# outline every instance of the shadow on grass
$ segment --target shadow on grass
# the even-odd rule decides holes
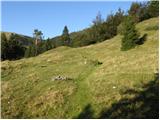
[[[81,113],[76,117],[74,118],[79,119],[88,119],[93,118],[94,111],[93,110],[90,104],[87,104]]]
[[[138,118],[136,119],[141,118],[141,119],[145,118],[149,119],[150,118],[159,118],[159,78],[158,74],[159,73],[155,74],[155,79],[150,82],[142,87],[145,90],[141,91],[137,91],[132,89],[127,90],[122,94],[127,94],[131,95],[133,94],[136,96],[133,98],[127,99],[122,99],[116,103],[113,103],[111,108],[102,110],[101,114],[99,118],[133,118],[131,119]]]
[[[159,79],[158,72],[155,76],[154,80],[142,86],[143,90],[144,91],[139,91],[132,89],[125,90],[122,94],[129,95],[133,95],[136,97],[130,98],[124,98],[120,100],[116,103],[113,103],[111,107],[106,109],[103,109],[100,113],[99,117],[98,118],[100,119],[111,118],[109,119],[122,118],[124,119],[127,118],[133,119],[138,118],[136,119],[141,118],[141,119],[148,118],[146,119],[153,118],[151,119],[157,118],[158,120],[159,116]],[[76,118],[79,119],[94,119],[94,112],[91,105],[89,103],[84,109]]]
[[[136,43],[137,45],[141,45],[145,43],[143,42],[145,42],[147,38],[147,34],[146,33],[141,37],[140,37]]]

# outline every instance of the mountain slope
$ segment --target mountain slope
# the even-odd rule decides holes
[[[2,118],[117,118],[158,118],[158,113],[157,108],[153,107],[157,102],[157,98],[153,92],[156,93],[157,86],[153,84],[150,85],[154,78],[158,68],[158,30],[151,29],[149,30],[145,30],[149,27],[158,25],[158,18],[153,18],[137,24],[137,28],[141,35],[147,34],[147,39],[144,44],[125,52],[120,51],[121,41],[122,36],[118,35],[111,39],[100,43],[84,47],[77,48],[61,47],[48,51],[36,57],[14,61],[6,61],[2,62],[2,83],[1,81],[2,89]],[[69,80],[55,80],[53,79],[58,76],[70,78]],[[127,89],[131,93],[127,94]],[[132,100],[131,104],[128,103]],[[149,99],[154,98],[156,99]]]
[[[12,34],[15,34],[16,36],[16,40],[17,40],[23,45],[28,46],[33,44],[33,38],[28,36],[23,35],[15,33],[9,32],[1,32],[1,34],[4,33],[7,39],[9,40]]]

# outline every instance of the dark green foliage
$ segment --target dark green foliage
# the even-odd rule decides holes
[[[101,42],[107,39],[111,38],[117,34],[117,27],[123,20],[124,16],[124,12],[120,9],[114,14],[112,14],[108,15],[107,19],[104,21],[101,16],[100,12],[98,13],[96,17],[93,21],[93,25],[89,28],[82,30],[83,31],[74,32],[70,34],[69,35],[71,41],[72,39],[71,45],[69,46],[74,47],[79,47],[88,45],[98,43],[96,42]],[[65,45],[63,36],[64,33],[68,36],[67,34],[67,30],[65,30],[66,32],[63,32],[62,36],[57,36],[59,37],[52,38],[52,41],[54,41],[56,45],[55,45],[56,47],[60,46]]]
[[[25,52],[25,56],[26,58],[31,57],[32,57],[36,56],[40,53],[38,52],[42,50],[38,49],[38,47],[36,45],[32,45],[28,47]]]
[[[112,14],[108,16],[105,25],[106,23],[106,26],[105,30],[106,28],[105,39],[107,39],[111,38],[117,34],[117,29],[118,27],[117,26],[123,21],[124,15],[122,14],[124,14],[123,10],[122,12],[120,8],[118,12],[117,11],[115,15]]]
[[[15,34],[11,34],[11,36],[9,40],[6,39],[5,34],[2,33],[2,37],[1,42],[2,40],[1,49],[1,59],[4,60],[8,59],[11,60],[19,59],[23,57],[24,55],[25,48],[24,48],[20,42],[16,39],[16,35]]]
[[[146,2],[138,4],[140,5],[139,11],[136,13],[139,19],[139,21],[138,22],[151,18],[150,13],[149,15],[148,8],[149,2],[146,3]]]
[[[135,23],[136,21],[136,23],[150,18],[159,16],[159,1],[150,1],[148,2],[142,2],[144,3],[137,2],[133,2],[128,12],[130,16],[132,16],[134,20]]]
[[[72,47],[79,47],[83,46],[88,45],[90,41],[88,39],[89,34],[87,34],[87,30],[85,33],[85,29],[83,32],[79,32],[71,33],[70,37],[71,35],[73,42],[72,40],[73,44],[72,42]]]
[[[31,45],[33,46],[30,46],[26,49],[25,54],[26,59],[28,57],[33,57],[37,55],[38,55],[38,53],[35,45]]]
[[[49,38],[45,41],[42,40],[42,37],[43,33],[42,32],[37,30],[38,29],[35,29],[33,35],[34,33],[35,42],[36,43],[28,47],[26,51],[25,52],[25,57],[28,58],[26,57],[31,57],[36,56],[42,53],[55,47],[54,41],[53,43]]]
[[[26,49],[25,54],[24,58],[25,56],[26,58],[31,56],[31,46],[30,46]]]
[[[53,43],[50,39],[46,39],[48,40],[42,41],[36,45],[32,45],[27,48],[25,52],[25,57],[28,58],[26,57],[31,57],[36,56],[44,52],[53,48],[55,48],[55,46],[54,41]]]
[[[124,21],[123,25],[124,29],[123,36],[121,44],[121,50],[123,51],[128,50],[135,47],[136,46],[136,42],[139,40],[139,36],[135,28],[135,25],[133,20],[132,17],[128,16],[130,17],[126,17],[126,19]]]
[[[102,40],[103,39],[101,34],[103,33],[103,27],[102,23],[103,25],[103,20],[101,16],[101,14],[99,11],[96,17],[94,21],[93,19],[93,24],[89,32],[90,36],[90,39],[93,41],[90,43],[95,43]]]
[[[2,33],[1,36],[1,58],[2,60],[7,58],[7,53],[8,43],[6,37],[4,33]]]
[[[62,43],[61,44],[66,46],[70,46],[71,44],[71,40],[69,35],[69,31],[67,27],[68,26],[65,26],[61,37],[61,41]]]
[[[54,46],[52,42],[51,42],[49,38],[48,38],[45,43],[45,47],[44,45],[45,49],[45,51],[52,49]]]
[[[103,41],[107,39],[109,39],[116,35],[117,33],[117,27],[123,20],[124,16],[124,12],[120,9],[119,8],[118,12],[114,13],[116,14],[112,14],[108,15],[108,16],[106,20],[100,27],[101,28],[100,35],[102,39],[101,41]]]
[[[37,45],[38,54],[40,54],[44,52],[53,48],[54,48],[54,43],[51,42],[50,39],[46,39],[48,40],[43,41]]]
[[[14,34],[14,39],[18,41],[18,42],[24,46],[28,46],[33,44],[33,38],[27,36],[17,35],[19,34]]]
[[[124,12],[120,9],[118,9],[118,11],[114,14],[112,14],[108,15],[106,21],[100,25],[99,24],[100,32],[99,30],[99,35],[101,39],[100,38],[100,42],[106,40],[106,39],[110,39],[111,38],[117,34],[117,27],[123,20],[124,16]]]
[[[142,2],[144,3],[137,2],[133,2],[128,12],[129,14],[130,15],[126,15],[123,13],[125,12],[120,9],[114,14],[110,13],[112,14],[108,15],[106,20],[104,21],[102,18],[100,13],[98,13],[94,21],[93,20],[93,25],[90,27],[81,31],[71,33],[69,36],[72,41],[71,47],[79,47],[97,43],[109,39],[113,37],[118,33],[123,34],[123,30],[124,31],[121,23],[122,23],[125,16],[132,16],[132,18],[134,22],[135,23],[154,17],[158,16],[158,6],[159,2],[157,1],[150,1],[148,2]],[[65,39],[61,36],[59,36],[51,39],[57,44],[55,45],[56,47],[66,44],[62,41],[60,40]]]
[[[101,42],[107,39],[111,38],[117,34],[117,27],[122,21],[124,17],[124,13],[120,8],[115,14],[111,14],[107,17],[106,21],[103,21],[103,19],[101,17],[100,11],[97,15],[96,18],[93,22],[93,25],[89,28],[85,30],[85,32],[86,34],[83,33],[81,36],[81,37],[79,35],[79,38],[85,38],[84,43],[82,39],[81,42],[83,42],[83,46],[84,45],[95,44],[93,43]],[[72,41],[75,42],[75,41],[76,40]]]
[[[153,0],[149,2],[148,8],[148,12],[150,16],[151,17],[155,17],[159,16],[159,1],[158,1]]]
[[[150,14],[149,13],[148,7],[150,3],[151,2],[142,2],[144,3],[137,2],[133,2],[128,12],[131,17],[132,15],[132,19],[133,18],[135,23],[137,23],[144,20],[151,18]]]
[[[92,32],[91,28],[87,28],[89,29],[85,29],[82,31],[71,33],[70,36],[72,40],[72,47],[79,47],[89,45],[95,43],[96,43],[95,39],[91,39],[92,34],[91,30]]]

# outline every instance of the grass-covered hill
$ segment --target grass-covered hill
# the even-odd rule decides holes
[[[33,43],[33,38],[28,36],[15,33],[9,32],[0,32],[0,33],[5,35],[7,40],[9,40],[12,34],[16,35],[15,36],[15,39],[21,43],[22,45],[27,46],[34,44]]]
[[[1,103],[2,108],[1,111],[2,118],[158,118],[158,97],[158,78],[157,74],[158,64],[158,29],[154,26],[158,26],[158,18],[153,18],[148,20],[147,20],[140,23],[136,26],[141,35],[147,34],[146,40],[143,45],[140,45],[135,48],[128,51],[120,51],[122,36],[118,35],[111,39],[100,43],[84,47],[75,48],[65,47],[60,47],[46,52],[38,56],[14,61],[5,61],[1,62],[2,75],[1,73],[2,80],[1,83],[2,88]],[[54,80],[59,77],[65,80]]]

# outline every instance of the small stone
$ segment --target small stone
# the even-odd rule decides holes
[[[114,89],[117,87],[113,86],[113,90]]]
[[[63,76],[57,76],[52,78],[53,82],[55,80],[71,80],[71,78]]]

